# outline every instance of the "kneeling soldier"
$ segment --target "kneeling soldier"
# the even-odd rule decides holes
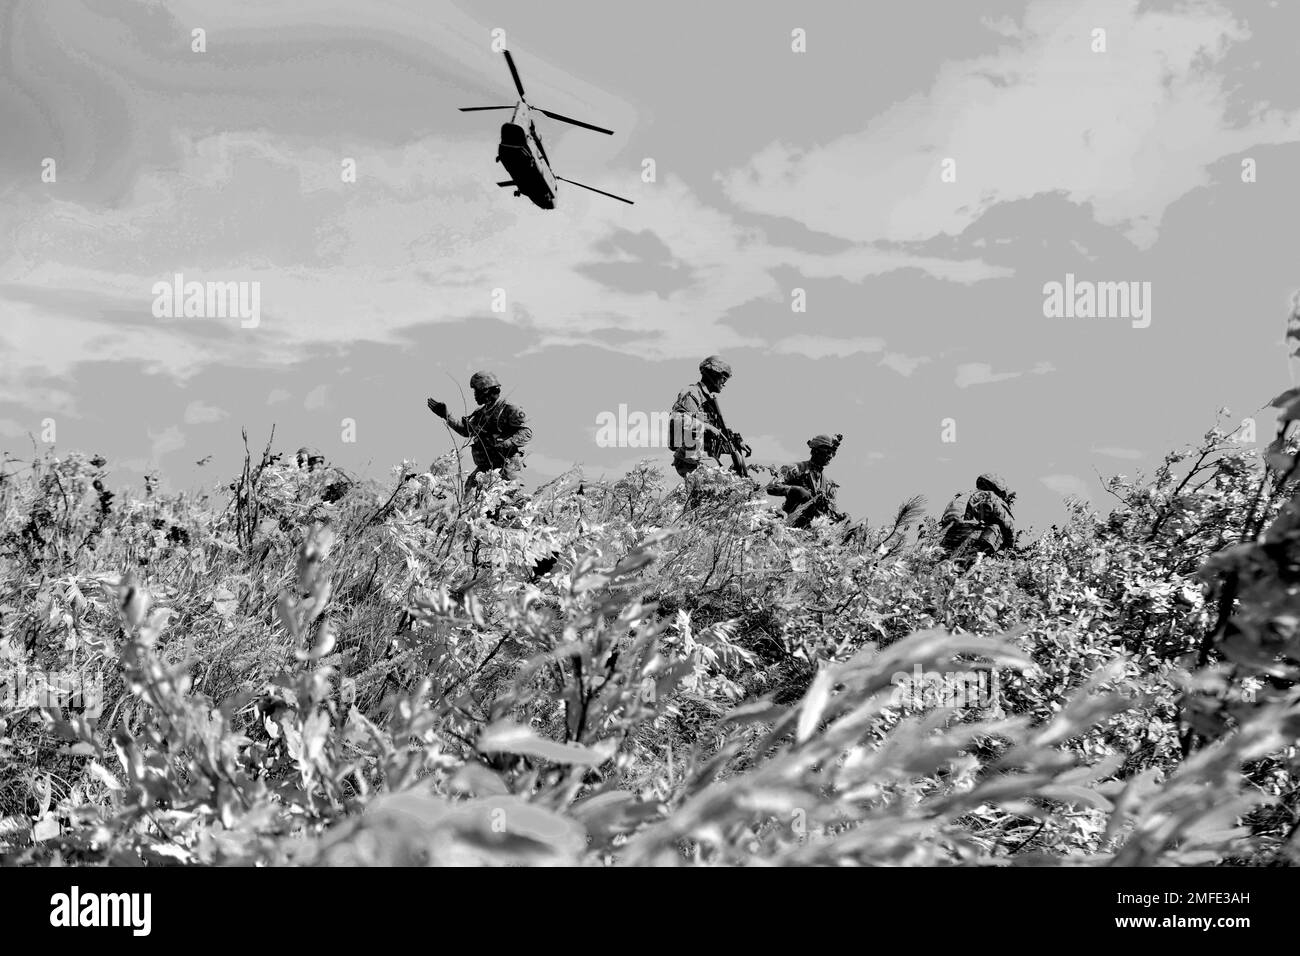
[[[1015,540],[1014,518],[1011,511],[1016,495],[1008,489],[1004,480],[996,474],[987,473],[978,477],[976,484],[977,491],[968,498],[961,518],[950,518],[949,512],[945,513],[946,522],[941,521],[942,545],[951,556],[962,555],[973,556],[980,553],[992,555],[1013,549]]]
[[[805,527],[820,515],[829,515],[837,522],[847,517],[835,509],[835,501],[838,485],[825,477],[824,470],[836,453],[843,436],[818,435],[806,442],[812,451],[808,460],[797,464],[784,466],[767,489],[769,494],[784,496],[783,511],[789,516],[788,523],[794,527]]]

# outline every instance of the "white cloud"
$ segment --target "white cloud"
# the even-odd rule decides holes
[[[1292,142],[1300,138],[1297,116],[1258,108],[1245,123],[1226,118],[1229,81],[1213,70],[1233,44],[1248,37],[1247,29],[1220,5],[1190,4],[1175,10],[1145,8],[1136,0],[1091,0],[1068,3],[1037,0],[1029,5],[1018,27],[1001,20],[993,28],[1009,38],[995,54],[945,64],[928,91],[903,100],[871,120],[866,129],[809,149],[773,142],[746,165],[721,178],[728,197],[746,209],[797,220],[813,229],[858,241],[905,241],[959,234],[995,204],[1056,192],[1089,207],[1098,222],[1122,228],[1139,246],[1153,243],[1164,210],[1178,198],[1208,182],[1207,165],[1257,144]],[[1110,46],[1106,53],[1091,52],[1091,30],[1105,24]],[[941,163],[956,160],[956,181],[941,180]]]
[[[202,400],[197,400],[188,404],[183,413],[183,421],[187,424],[199,424],[219,421],[229,417],[228,412],[215,406],[206,404]]]
[[[784,338],[778,341],[771,347],[775,353],[799,355],[815,359],[831,357],[846,357],[854,354],[879,352],[885,347],[882,339],[865,337],[839,338],[801,334]]]
[[[768,463],[784,464],[801,460],[807,457],[807,450],[793,451],[779,437],[767,433],[754,435],[746,435],[745,439],[753,450],[753,460]],[[801,446],[808,439],[816,432],[808,429],[808,434],[799,439]]]
[[[320,385],[310,391],[304,398],[303,407],[309,410],[323,408],[327,402],[327,386]]]
[[[981,385],[1014,378],[1021,376],[1021,372],[1010,372],[994,373],[991,366],[986,363],[969,363],[958,366],[955,383],[958,388],[965,388],[975,385]]]
[[[1089,485],[1082,479],[1074,475],[1064,474],[1055,474],[1046,476],[1040,478],[1040,482],[1050,490],[1062,497],[1077,497],[1086,501],[1091,499]]]
[[[186,443],[185,435],[179,427],[173,425],[159,432],[148,430],[148,434],[151,441],[150,462],[156,464],[165,455],[184,447]]]
[[[287,390],[280,388],[274,388],[267,397],[266,402],[268,405],[286,401],[292,397],[291,393]]]
[[[11,419],[0,419],[0,435],[8,437],[21,437],[27,434],[30,429]]]
[[[27,378],[71,375],[85,361],[133,361],[183,382],[211,364],[275,367],[300,361],[308,346],[348,347],[360,342],[399,343],[401,330],[428,323],[460,321],[483,312],[492,288],[508,291],[507,321],[526,323],[539,335],[540,346],[586,344],[649,358],[679,358],[765,343],[723,318],[754,301],[788,294],[772,275],[780,269],[856,282],[906,267],[965,284],[1013,273],[977,260],[951,260],[862,247],[825,254],[780,246],[703,200],[674,175],[654,185],[654,200],[627,207],[571,190],[554,211],[542,215],[525,203],[505,204],[484,175],[483,150],[478,142],[427,138],[392,148],[357,145],[351,150],[368,175],[354,190],[328,190],[314,179],[338,164],[335,153],[235,131],[194,139],[176,131],[176,169],[141,171],[135,191],[121,204],[86,206],[64,201],[55,217],[46,205],[28,202],[0,210],[0,232],[18,236],[28,254],[0,261],[0,311],[12,313],[0,327],[0,348],[12,361],[13,395],[0,383],[0,397],[31,407]],[[152,285],[178,271],[195,279],[257,281],[261,289],[261,323],[245,330],[236,319],[154,319]],[[670,293],[606,284],[581,267],[601,261],[600,246],[617,232],[648,233],[664,244],[671,261],[690,264],[691,283]],[[790,352],[815,356],[881,350],[878,339],[850,339],[839,352],[812,337],[796,336],[785,343]],[[273,252],[255,255],[243,250],[249,230],[273,219],[280,242]],[[597,333],[610,328],[655,329],[653,337],[613,343]],[[279,190],[285,176],[314,184],[312,189]],[[194,231],[193,221],[211,222],[220,195],[220,226]]]
[[[910,377],[919,366],[930,361],[929,357],[917,356],[908,356],[900,353],[888,352],[881,360],[879,364],[891,369],[905,377]]]

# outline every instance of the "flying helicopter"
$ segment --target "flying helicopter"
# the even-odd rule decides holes
[[[509,51],[505,49],[504,54],[519,95],[519,102],[514,106],[460,107],[461,112],[500,110],[513,110],[512,120],[502,125],[497,158],[512,178],[496,184],[501,187],[515,187],[515,196],[525,195],[542,209],[554,209],[559,180],[628,204],[634,202],[604,191],[554,174],[533,119],[534,113],[540,113],[555,120],[609,135],[612,131],[527,104],[522,81]]]

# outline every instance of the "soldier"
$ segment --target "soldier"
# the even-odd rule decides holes
[[[956,493],[948,504],[938,522],[938,533],[940,540],[944,540],[954,525],[961,522],[966,503],[966,495],[962,493]]]
[[[296,462],[299,469],[304,468],[311,472],[315,471],[319,468],[323,468],[325,464],[325,456],[317,449],[304,446],[299,448],[296,454]]]
[[[327,465],[325,457],[319,449],[303,445],[295,454],[295,461],[297,468],[317,477],[311,480],[318,482],[321,499],[327,503],[333,503],[345,496],[352,486],[352,481],[338,469]]]
[[[838,434],[833,437],[826,435],[818,435],[806,442],[812,453],[807,461],[783,467],[767,489],[768,494],[784,496],[783,509],[792,527],[807,527],[818,515],[829,515],[837,522],[847,517],[834,508],[838,485],[825,477],[824,470],[836,453],[843,436]]]
[[[734,470],[743,475],[747,473],[744,459],[753,452],[738,434],[726,428],[716,397],[732,376],[731,366],[715,354],[700,362],[700,380],[680,392],[671,410],[669,447],[674,453],[673,466],[684,480],[697,471],[706,456],[720,462],[721,454],[727,453],[732,456]]]
[[[524,446],[532,439],[532,430],[526,424],[526,416],[521,409],[502,400],[499,380],[492,373],[479,371],[472,376],[470,382],[478,407],[468,415],[460,419],[448,417],[446,404],[429,397],[426,403],[433,413],[444,420],[453,431],[471,440],[471,455],[476,467],[466,481],[465,488],[466,494],[476,485],[478,476],[495,469],[507,480],[517,478],[523,466]]]
[[[961,517],[941,524],[943,531],[942,546],[952,555],[959,552],[970,553],[996,554],[1011,549],[1015,541],[1014,520],[1011,510],[1016,494],[1009,491],[1004,480],[996,474],[986,473],[978,478],[976,484],[977,491],[970,496]],[[944,519],[949,519],[949,514],[945,511]]]

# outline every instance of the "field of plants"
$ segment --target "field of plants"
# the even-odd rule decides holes
[[[649,461],[615,483],[587,483],[575,470],[528,496],[499,482],[467,499],[454,455],[425,470],[403,466],[382,486],[252,453],[232,484],[210,495],[113,494],[110,462],[73,453],[8,467],[0,492],[0,861],[9,864],[434,864],[1291,865],[1300,861],[1300,691],[1300,507],[1292,506],[1295,443],[1279,440],[1263,451],[1216,427],[1145,477],[1110,479],[1108,513],[1074,501],[1066,518],[998,561],[945,562],[923,502],[903,502],[891,524],[788,529],[760,489],[719,471],[689,508],[677,479]],[[981,675],[976,701],[952,696],[946,674]],[[1300,415],[1300,390],[1278,397],[1284,425]]]

